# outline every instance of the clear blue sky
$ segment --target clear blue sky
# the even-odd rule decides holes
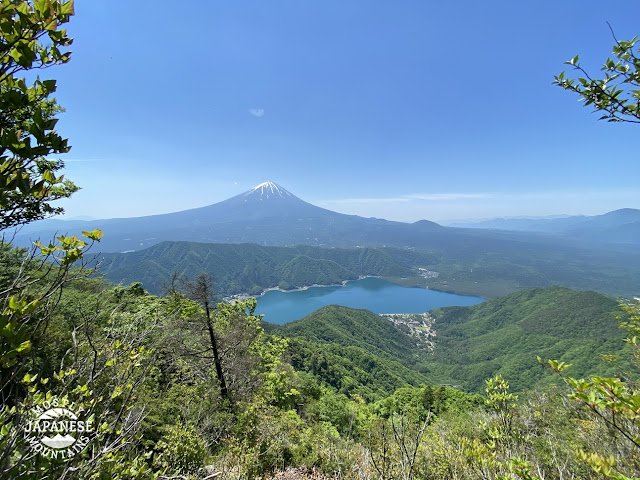
[[[265,181],[275,181],[306,201],[341,212],[408,221],[490,217],[507,215],[596,214],[623,207],[640,208],[638,126],[600,122],[575,96],[551,85],[554,75],[565,69],[563,62],[580,52],[583,64],[595,72],[610,53],[613,40],[605,21],[609,21],[620,39],[640,34],[640,3],[636,0],[602,1],[462,1],[454,2],[343,0],[302,1],[258,0],[249,1],[79,0],[68,30],[75,39],[71,63],[42,72],[43,78],[58,78],[58,101],[67,109],[57,126],[73,147],[65,159],[67,176],[84,189],[63,203],[68,216],[136,216],[181,210],[216,203]]]

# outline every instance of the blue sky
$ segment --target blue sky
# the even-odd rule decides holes
[[[606,22],[610,22],[619,38],[626,39],[640,33],[640,2],[623,0],[610,4],[592,1],[470,1],[446,2],[406,1],[251,1],[79,0],[68,30],[75,39],[71,63],[42,72],[42,77],[58,79],[57,99],[67,110],[61,117],[58,128],[74,148],[64,158],[66,175],[84,189],[62,203],[69,217],[86,215],[101,218],[155,214],[208,205],[240,193],[264,181],[274,181],[306,201],[341,212],[406,221],[458,219],[524,215],[597,214],[623,207],[640,208],[640,190],[637,183],[639,125],[602,123],[571,94],[551,85],[554,76],[567,67],[562,62],[579,53],[585,67],[596,72],[610,53],[613,40]]]

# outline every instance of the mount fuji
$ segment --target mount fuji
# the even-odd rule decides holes
[[[82,230],[102,229],[105,238],[93,249],[105,252],[123,252],[140,250],[164,241],[188,241],[208,243],[255,243],[264,245],[281,246],[302,244],[340,247],[386,245],[414,245],[431,232],[446,229],[435,223],[424,220],[411,224],[343,214],[324,209],[303,201],[281,186],[272,182],[265,182],[241,194],[212,205],[173,213],[140,217],[82,221],[46,220],[25,226],[15,238],[13,243],[20,246],[29,246],[36,239],[49,240],[57,233],[77,234]]]

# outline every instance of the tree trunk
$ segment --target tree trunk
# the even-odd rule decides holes
[[[223,399],[230,401],[228,390],[225,381],[220,358],[218,350],[217,341],[213,328],[208,301],[205,301],[205,305],[207,324],[214,361],[216,370],[216,374],[220,384],[220,392]]]

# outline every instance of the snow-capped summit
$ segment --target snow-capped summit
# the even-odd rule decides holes
[[[303,201],[281,186],[273,182],[264,182],[245,192],[220,203],[228,214],[233,215],[242,215],[246,218],[284,217],[314,216],[325,210]]]
[[[164,241],[186,241],[206,243],[258,243],[268,245],[288,245],[307,244],[333,246],[376,245],[385,244],[405,246],[423,242],[424,236],[443,228],[431,222],[421,222],[409,224],[343,214],[325,209],[304,201],[274,182],[264,182],[249,190],[220,202],[206,206],[172,213],[142,217],[88,221],[52,221],[51,227],[44,226],[21,236],[18,245],[31,246],[35,237],[54,237],[56,230],[80,229],[85,230],[102,229],[106,236],[100,244],[102,252],[129,251],[140,250]]]
[[[250,196],[259,195],[260,200],[264,199],[275,198],[279,197],[282,198],[294,197],[292,194],[282,187],[273,182],[265,182],[258,185],[251,190],[246,192],[245,196]]]

